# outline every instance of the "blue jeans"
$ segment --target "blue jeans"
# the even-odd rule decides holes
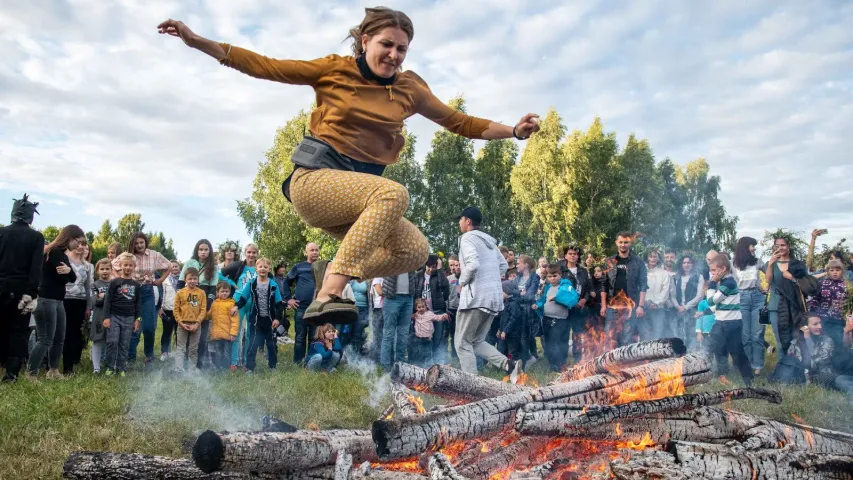
[[[310,302],[303,302],[294,310],[294,321],[295,327],[294,346],[293,361],[296,365],[302,363],[307,353],[310,342],[312,343],[316,328],[308,324],[304,320],[304,315]]]
[[[433,362],[436,364],[448,364],[449,362],[448,355],[449,321],[442,321],[438,322],[433,322],[434,328],[434,333],[431,340],[432,356]],[[434,312],[437,314],[443,314],[446,312]]]
[[[372,342],[370,348],[370,358],[377,362],[379,361],[381,349],[384,326],[384,316],[382,308],[372,308],[372,316],[370,328],[371,328]]]
[[[134,332],[131,338],[128,355],[128,360],[132,361],[136,359],[137,355],[137,349],[141,336],[144,343],[143,351],[146,359],[152,358],[154,354],[154,337],[156,329],[157,319],[157,312],[155,307],[154,294],[154,288],[152,284],[141,285],[140,294],[141,322],[141,327],[139,332]]]
[[[320,354],[314,354],[308,357],[306,363],[306,369],[314,371],[330,371],[337,367],[341,359],[341,352],[333,351],[330,357],[325,359],[324,360]]]
[[[630,316],[625,315],[624,311],[611,308],[607,308],[604,327],[606,335],[618,346],[622,346],[635,342],[634,337],[639,334],[638,320],[635,315],[636,310],[632,311]]]
[[[836,349],[844,348],[843,339],[843,331],[845,323],[844,319],[839,320],[828,317],[821,317],[823,330],[823,334],[832,339],[835,344]]]
[[[251,340],[250,332],[247,327],[246,316],[248,312],[241,311],[239,314],[239,322],[238,333],[231,347],[231,366],[245,365],[246,356]]]
[[[385,299],[383,316],[384,320],[380,358],[380,364],[385,367],[390,367],[394,361],[405,362],[410,327],[413,310],[413,297],[409,295],[398,295],[394,297]]]
[[[782,347],[780,338],[779,327],[779,320],[778,311],[770,310],[768,313],[769,318],[776,342],[777,350],[777,355],[781,356],[786,354],[788,352],[782,351]]]
[[[759,313],[764,304],[764,295],[757,289],[748,289],[740,292],[740,304],[743,323],[742,341],[745,353],[753,371],[764,368],[765,352],[764,338],[765,330],[765,325],[759,324]]]

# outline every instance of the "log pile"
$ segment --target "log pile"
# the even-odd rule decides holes
[[[367,430],[290,431],[279,422],[265,422],[266,432],[203,432],[193,444],[191,460],[125,453],[77,452],[68,457],[64,471],[65,478],[176,479],[274,479],[335,480],[355,479],[398,480],[478,480],[497,479],[532,480],[565,478],[618,479],[787,478],[853,480],[853,435],[792,423],[781,422],[728,409],[733,402],[747,398],[780,404],[781,396],[774,391],[757,388],[732,389],[718,392],[688,393],[685,388],[707,382],[712,376],[710,360],[703,354],[687,354],[677,338],[638,343],[616,349],[572,367],[546,386],[511,384],[466,373],[441,364],[426,370],[400,362],[392,370],[392,403]],[[417,392],[425,392],[444,399],[446,404],[426,410]]]

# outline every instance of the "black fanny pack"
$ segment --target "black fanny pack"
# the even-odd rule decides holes
[[[340,153],[328,143],[310,136],[305,136],[292,155],[291,160],[296,168],[317,169],[330,169],[371,174],[381,176],[386,166],[358,161]],[[285,197],[290,201],[290,183],[293,173],[282,183],[282,191]]]

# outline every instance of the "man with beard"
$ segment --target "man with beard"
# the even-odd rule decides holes
[[[668,273],[671,278],[675,276],[676,272],[675,266],[676,260],[676,253],[675,249],[670,248],[666,248],[664,254],[664,270]]]
[[[459,293],[460,289],[458,282],[461,272],[458,256],[454,254],[449,256],[448,263],[450,274],[447,278],[449,285],[449,296],[447,304],[448,310],[450,317],[447,327],[449,331],[450,347],[452,358],[458,358],[454,347],[453,349],[455,333],[456,319],[459,303]]]
[[[607,260],[608,267],[601,293],[601,316],[605,317],[605,330],[612,340],[616,340],[620,346],[633,342],[635,336],[639,333],[637,321],[645,316],[645,311],[643,307],[648,286],[647,281],[647,271],[643,260],[630,252],[634,236],[629,232],[619,232],[616,241],[618,253]],[[613,305],[612,300],[620,294],[633,302],[633,307],[628,314],[625,306]]]
[[[31,227],[38,204],[29,201],[26,193],[22,199],[14,201],[11,216],[11,225],[0,228],[0,363],[5,363],[6,371],[1,381],[7,382],[16,381],[21,366],[28,356],[27,343],[30,331],[29,326],[30,316],[37,306],[38,289],[41,277],[45,241],[43,235]]]

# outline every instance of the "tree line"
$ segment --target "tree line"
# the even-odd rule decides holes
[[[553,257],[562,245],[575,241],[597,256],[612,253],[613,240],[619,231],[640,232],[646,243],[699,252],[711,248],[733,249],[736,238],[737,217],[728,214],[719,197],[721,178],[711,174],[708,162],[702,157],[682,165],[667,158],[657,162],[649,141],[631,134],[621,149],[614,132],[605,130],[602,120],[597,117],[587,129],[569,132],[558,112],[552,108],[540,121],[541,131],[527,140],[522,152],[513,140],[491,140],[475,153],[474,142],[442,129],[435,133],[422,165],[415,157],[416,135],[404,130],[406,144],[396,164],[386,169],[385,176],[407,186],[411,199],[406,217],[424,231],[434,252],[453,252],[459,232],[454,218],[464,206],[479,205],[487,222],[484,229],[503,244],[528,253]],[[302,110],[277,131],[272,145],[258,167],[250,197],[238,202],[238,214],[265,255],[291,263],[300,260],[306,241],[317,242],[324,258],[332,258],[339,244],[328,235],[303,223],[281,193],[281,184],[294,168],[289,158],[308,129],[310,110]],[[450,107],[466,112],[464,97],[456,97],[449,102]]]

